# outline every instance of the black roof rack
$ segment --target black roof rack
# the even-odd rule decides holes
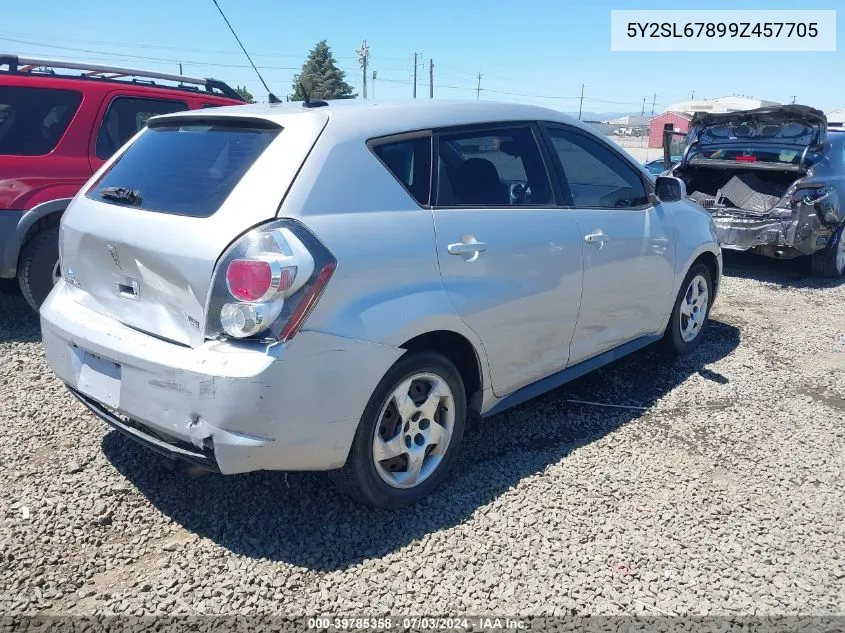
[[[203,89],[210,94],[216,94],[241,101],[246,100],[225,82],[210,78],[199,78],[119,67],[70,61],[18,56],[18,55],[0,53],[0,67],[7,66],[9,71],[0,70],[0,74],[6,73],[15,74],[30,74],[35,73],[67,78],[78,78],[122,82],[128,79],[134,83],[143,83],[165,88],[196,91]],[[55,69],[84,71],[79,75],[66,74],[60,75],[55,73]],[[154,79],[176,82],[177,86],[155,83]]]

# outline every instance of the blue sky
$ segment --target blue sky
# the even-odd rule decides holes
[[[435,98],[475,98],[476,73],[483,73],[481,98],[530,102],[576,112],[582,82],[585,86],[584,112],[640,112],[646,96],[646,114],[650,114],[655,93],[657,112],[695,92],[696,98],[741,94],[788,103],[795,94],[798,102],[828,110],[845,106],[845,10],[838,15],[837,52],[771,53],[639,53],[610,51],[610,9],[672,8],[745,9],[836,9],[842,0],[820,0],[799,8],[794,1],[751,2],[711,0],[706,4],[678,1],[667,3],[593,0],[589,2],[556,0],[429,0],[425,2],[218,0],[259,67],[273,90],[281,97],[289,92],[292,77],[315,42],[326,38],[350,84],[360,91],[361,75],[355,52],[365,37],[370,49],[370,68],[378,71],[374,94],[378,99],[411,97],[414,51],[420,53],[418,97],[428,97],[428,59],[435,60]],[[210,0],[147,0],[129,3],[110,0],[40,1],[38,10],[4,10],[0,33],[0,51],[43,55],[176,72],[181,60],[185,75],[214,76],[233,84],[244,84],[260,100],[267,96]]]

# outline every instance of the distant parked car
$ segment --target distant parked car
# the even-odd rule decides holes
[[[456,460],[469,412],[493,415],[656,341],[673,353],[687,353],[698,345],[721,280],[721,255],[709,214],[683,198],[679,180],[659,176],[654,184],[636,161],[588,126],[550,109],[513,104],[438,101],[378,105],[364,101],[238,107],[160,116],[96,174],[71,203],[62,220],[62,277],[40,310],[44,346],[50,366],[90,410],[117,429],[150,448],[226,474],[258,470],[331,470],[338,487],[370,506],[392,508],[413,503],[432,491]]]
[[[652,175],[659,175],[665,172],[664,159],[662,158],[652,160],[645,163],[644,164],[645,169]],[[674,165],[681,161],[681,156],[672,156],[671,161],[673,166]]]
[[[789,259],[808,255],[814,274],[826,277],[842,277],[845,270],[845,131],[829,130],[825,115],[817,109],[800,105],[784,105],[724,114],[696,114],[692,120],[688,140],[689,148],[683,161],[672,169],[671,174],[682,179],[691,198],[709,210],[714,219],[722,248],[752,251],[768,257]]]
[[[241,96],[223,82],[120,68],[0,54],[0,278],[17,278],[25,299],[36,311],[59,277],[58,235],[60,218],[71,199],[90,176],[118,149],[141,129],[149,116],[177,111],[243,103]]]

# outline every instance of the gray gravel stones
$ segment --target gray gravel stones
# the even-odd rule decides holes
[[[392,514],[361,509],[337,494],[322,474],[256,474],[194,478],[106,429],[69,395],[44,364],[37,319],[18,296],[0,293],[0,612],[54,614],[367,614],[695,614],[764,615],[845,614],[845,284],[808,278],[799,265],[728,255],[728,271],[706,340],[691,357],[670,360],[649,349],[523,406],[489,420],[466,435],[463,455],[450,482],[417,507]],[[645,411],[572,404],[570,399],[648,407]]]

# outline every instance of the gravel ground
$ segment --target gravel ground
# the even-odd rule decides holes
[[[811,279],[800,265],[732,256],[706,339],[693,356],[677,361],[647,350],[484,423],[466,436],[463,455],[453,478],[423,505],[393,514],[364,510],[337,495],[322,474],[253,474],[228,478],[167,470],[165,461],[109,431],[69,396],[43,361],[37,321],[17,295],[0,296],[0,612],[51,614],[249,613],[538,614],[845,614],[845,325],[845,284]],[[603,408],[570,400],[596,401],[642,408]]]

